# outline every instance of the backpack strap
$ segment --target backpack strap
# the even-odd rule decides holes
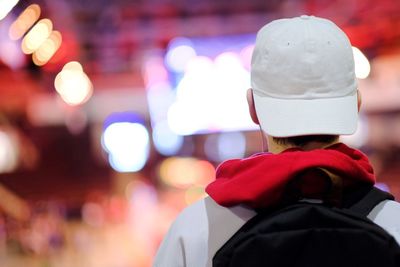
[[[372,186],[367,193],[362,196],[359,200],[349,207],[349,209],[359,215],[366,217],[377,205],[383,201],[388,200],[394,200],[394,196],[389,193],[381,190],[373,186]]]
[[[347,192],[343,187],[343,181],[341,177],[333,173],[326,169],[322,168],[316,168],[324,173],[329,178],[331,186],[325,197],[324,202],[329,204],[333,206],[341,206],[348,209],[357,214],[366,218],[372,210],[381,202],[387,200],[393,200],[395,199],[393,195],[378,188],[372,185],[363,185],[359,184],[359,190]]]

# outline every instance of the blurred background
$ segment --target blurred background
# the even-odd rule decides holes
[[[141,0],[41,0],[35,1],[1,0],[0,5],[0,266],[15,267],[119,267],[150,266],[157,247],[176,214],[189,204],[204,196],[204,187],[213,179],[216,166],[223,160],[248,156],[261,150],[260,135],[247,114],[245,91],[250,87],[249,67],[256,31],[263,25],[276,18],[312,14],[331,19],[348,34],[354,47],[357,75],[363,100],[358,130],[354,135],[343,138],[343,142],[360,149],[370,157],[378,177],[378,186],[400,198],[400,2],[396,0],[302,0],[249,0],[245,1]]]

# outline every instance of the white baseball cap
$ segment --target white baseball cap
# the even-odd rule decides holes
[[[312,16],[303,15],[295,18],[275,20],[261,28],[257,36],[251,64],[251,82],[257,115],[262,129],[269,135],[276,137],[286,137],[306,135],[327,134],[333,135],[354,133],[357,127],[358,112],[357,103],[357,81],[355,75],[354,61],[351,44],[345,33],[329,20]]]

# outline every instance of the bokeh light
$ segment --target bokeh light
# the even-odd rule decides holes
[[[83,68],[81,64],[79,62],[75,61],[71,61],[71,62],[66,63],[63,68],[63,70],[65,70],[78,71],[83,72]]]
[[[80,105],[88,101],[91,96],[93,92],[93,87],[91,82],[87,75],[82,71],[81,65],[77,62],[67,63],[60,73],[58,73],[55,79],[54,83],[56,90],[60,95],[65,102],[70,105]]]
[[[162,59],[159,52],[154,52],[147,57],[144,66],[144,77],[151,120],[154,127],[159,123],[168,122],[168,128],[178,136],[187,136],[195,134],[212,133],[224,131],[254,130],[256,126],[251,120],[247,110],[246,91],[250,86],[250,74],[249,70],[252,52],[254,48],[255,36],[251,35],[207,38],[194,38],[176,37],[170,41]]]
[[[12,137],[9,133],[0,130],[0,173],[4,173],[13,171],[17,167],[18,161],[18,148]]]
[[[204,150],[207,157],[211,160],[215,162],[221,162],[228,159],[233,158],[242,158],[245,156],[246,148],[246,138],[244,134],[240,132],[227,132],[213,135],[209,135],[206,140],[204,146]]]
[[[348,145],[356,148],[360,148],[366,144],[368,140],[369,134],[369,124],[368,119],[364,114],[360,114],[359,117],[357,124],[357,129],[355,133],[351,135],[344,135],[340,136],[340,140],[344,143]]]
[[[109,125],[104,131],[102,138],[103,149],[107,151],[109,155],[109,162],[113,169],[119,172],[135,172],[141,170],[146,163],[149,155],[150,146],[148,132],[144,125],[139,123],[125,122],[116,122]]]
[[[250,128],[250,122],[247,110],[247,105],[245,96],[245,92],[250,86],[250,74],[243,66],[238,55],[232,52],[226,52],[217,56],[214,61],[207,57],[201,56],[194,57],[188,64],[183,77],[180,81],[176,88],[176,101],[169,106],[168,113],[168,123],[171,130],[180,135],[187,135],[204,132],[224,130],[226,131],[246,128]],[[220,109],[223,102],[224,108]],[[229,102],[225,100],[229,98]]]
[[[156,84],[166,82],[168,79],[168,75],[167,71],[164,66],[162,57],[153,57],[149,59],[148,59],[144,65],[143,71],[144,73],[144,80],[147,88],[152,86]]]
[[[194,185],[197,186],[203,187],[207,186],[210,182],[214,180],[215,176],[215,172],[216,170],[213,164],[206,160],[198,160],[196,164],[196,168],[198,169],[199,176],[196,181]]]
[[[62,37],[60,32],[56,31],[52,31],[48,39],[45,40],[38,49],[34,52],[32,57],[33,61],[36,65],[41,66],[47,63],[57,51],[61,45],[62,41]]]
[[[169,48],[165,57],[165,62],[169,69],[175,72],[183,72],[187,65],[190,60],[196,56],[196,52],[191,44],[190,40],[183,38],[176,38],[170,42]]]
[[[12,40],[8,37],[7,25],[8,27],[10,20],[8,17],[2,21],[0,27],[0,61],[1,61],[12,69],[16,70],[24,66],[26,62],[26,58],[25,54],[21,51],[19,43]]]
[[[186,189],[192,186],[198,186],[203,187],[214,178],[215,174],[215,169],[212,164],[206,161],[200,160],[193,158],[185,158],[171,157],[166,159],[160,164],[159,173],[160,179],[166,184],[178,188]]]
[[[371,69],[369,61],[365,55],[356,47],[352,47],[353,51],[354,60],[355,64],[355,71],[356,77],[360,79],[364,79],[368,77],[369,74]]]
[[[11,25],[9,29],[9,35],[10,39],[15,40],[20,39],[32,26],[39,18],[41,11],[41,10],[40,6],[36,4],[32,4],[25,9]]]
[[[25,36],[22,41],[21,45],[22,51],[26,54],[30,54],[32,53],[40,47],[46,39],[48,39],[53,29],[53,25],[51,21],[50,20],[45,18],[46,19],[42,19],[35,24],[32,28]]]
[[[12,9],[19,1],[20,0],[2,0],[4,1],[0,1],[0,20],[7,16],[7,15]]]
[[[170,103],[174,101],[175,97],[175,93],[174,93],[170,84],[166,82],[161,82],[163,83],[158,83],[148,87],[146,91],[150,115],[153,121],[156,123],[166,120],[166,110],[168,110]]]
[[[193,75],[200,73],[205,73],[209,74],[212,73],[213,66],[213,62],[212,59],[206,56],[197,56],[193,58],[188,62],[185,72],[191,74],[193,73]]]
[[[155,147],[160,154],[168,156],[176,154],[182,146],[183,142],[183,136],[178,135],[171,130],[168,125],[167,121],[162,121],[155,124],[152,135]]]
[[[254,50],[254,45],[249,45],[245,47],[240,51],[240,57],[242,64],[245,68],[246,70],[250,70],[251,62],[252,55]]]

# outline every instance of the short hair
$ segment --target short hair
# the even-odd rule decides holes
[[[324,143],[328,144],[334,142],[340,136],[336,135],[306,135],[304,136],[284,137],[273,137],[273,140],[277,143],[283,145],[293,145],[297,146],[302,147],[308,144],[308,143],[315,142]]]

